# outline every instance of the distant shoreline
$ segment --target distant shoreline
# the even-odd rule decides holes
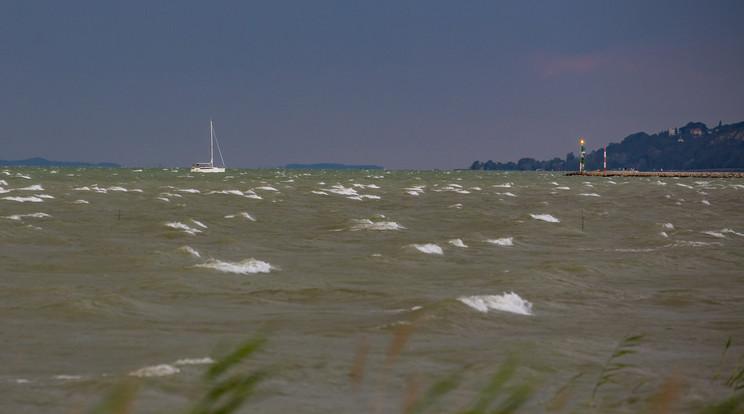
[[[98,168],[121,168],[123,167],[119,164],[108,162],[93,163],[76,161],[58,161],[45,159],[45,158],[36,157],[23,160],[0,160],[0,167],[75,167]]]

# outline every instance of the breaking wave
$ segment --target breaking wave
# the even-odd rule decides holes
[[[491,239],[486,240],[486,242],[496,245],[508,247],[513,246],[513,237],[505,237],[507,238]]]
[[[268,273],[278,269],[269,263],[251,258],[238,262],[227,262],[214,259],[210,259],[205,263],[196,265],[195,267],[208,268],[227,273],[245,274]]]
[[[129,373],[130,376],[141,377],[159,377],[173,375],[179,373],[180,371],[178,368],[168,364],[162,364],[158,365],[150,366],[133,371]]]
[[[517,294],[513,292],[506,292],[501,295],[482,295],[463,297],[459,297],[458,300],[468,306],[480,312],[486,313],[492,310],[496,310],[524,315],[532,315],[532,303],[523,299]]]
[[[552,223],[559,223],[560,221],[559,219],[549,214],[530,214],[530,215],[533,219]]]
[[[412,244],[412,247],[423,253],[430,254],[443,255],[443,249],[436,244],[430,243],[424,244]]]

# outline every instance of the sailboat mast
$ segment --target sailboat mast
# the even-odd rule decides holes
[[[210,120],[210,168],[211,166],[212,168],[214,159],[213,154],[213,135],[214,137],[213,130],[213,122],[211,118]]]

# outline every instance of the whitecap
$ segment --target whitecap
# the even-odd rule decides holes
[[[456,247],[462,248],[466,248],[468,247],[462,240],[458,238],[459,239],[452,239],[448,241],[448,243]]]
[[[21,191],[44,191],[44,189],[40,184],[36,184],[30,186],[16,189],[14,190]]]
[[[215,362],[212,358],[208,357],[205,357],[201,358],[186,358],[177,360],[174,364],[175,365],[199,365],[212,364]]]
[[[600,195],[596,193],[581,193],[578,195],[582,196],[595,197],[600,197]]]
[[[367,219],[361,219],[357,220],[352,220],[356,223],[349,230],[356,231],[362,230],[383,231],[393,231],[407,229],[394,221],[374,221]]]
[[[24,202],[43,202],[43,199],[35,196],[23,197],[18,197],[6,196],[8,197],[3,197],[4,200],[14,201],[23,203]]]
[[[48,218],[52,216],[48,214],[41,212],[36,212],[38,213],[22,214],[18,214],[4,217],[11,220],[19,221],[26,217],[31,218]]]
[[[156,197],[157,200],[161,200],[166,202],[170,202],[170,200],[168,198],[164,197]]]
[[[423,253],[430,254],[443,255],[443,251],[441,247],[436,244],[431,243],[427,243],[425,244],[412,244],[412,246],[418,250]]]
[[[173,375],[179,373],[180,371],[178,368],[168,364],[159,364],[161,365],[150,366],[138,369],[129,373],[130,376],[141,377],[157,377]]]
[[[53,377],[54,379],[63,380],[78,380],[82,378],[82,376],[78,375],[73,375],[59,374],[61,375],[56,375]]]
[[[663,231],[659,233],[662,237],[667,238],[669,237],[667,233]]]
[[[184,231],[186,233],[192,235],[203,232],[201,230],[194,228],[180,222],[168,222],[170,223],[165,223],[165,226],[171,228]]]
[[[481,295],[465,297],[459,297],[458,300],[468,306],[480,312],[486,313],[492,310],[497,310],[524,315],[532,315],[532,303],[523,299],[517,294],[513,292],[506,292],[501,295]]]
[[[692,189],[693,187],[689,185],[680,183],[676,183],[676,185],[682,187]]]
[[[358,194],[356,190],[350,187],[345,187],[342,185],[338,184],[326,189],[321,189],[321,190],[329,192],[340,195],[349,196],[357,196]]]
[[[560,221],[559,219],[549,214],[530,214],[531,217],[536,220],[539,220],[552,223],[559,223]]]
[[[673,224],[671,223],[665,223],[661,226],[663,226],[663,228],[670,230],[674,230],[675,228]]]
[[[260,186],[262,187],[257,187],[254,189],[260,190],[277,192],[280,191],[275,188],[270,186]]]
[[[371,195],[363,194],[358,196],[363,199],[370,199],[377,200],[381,199],[381,197],[376,195]]]
[[[81,186],[83,187],[79,187],[73,188],[73,190],[78,191],[91,191],[91,188],[87,186]]]
[[[726,238],[726,237],[723,233],[714,231],[704,231],[703,234],[709,235],[716,238]]]
[[[227,262],[214,259],[210,259],[205,263],[196,265],[196,267],[208,268],[227,273],[245,274],[268,273],[273,270],[277,269],[269,263],[251,258],[238,262]]]
[[[90,203],[86,200],[80,199],[73,201],[74,204],[88,204]]]
[[[182,192],[187,193],[196,194],[200,193],[200,190],[191,188],[187,188],[189,189],[177,189],[178,192]]]
[[[727,233],[734,234],[741,237],[744,237],[744,233],[740,233],[734,230],[729,228],[726,228],[721,230],[721,233]]]
[[[45,194],[35,194],[35,198],[36,197],[44,199],[54,199],[55,197],[51,195]]]
[[[570,190],[570,187],[562,186],[558,187],[555,187],[555,189],[560,190]]]
[[[710,202],[707,200],[703,199],[701,202],[702,204],[710,206]]]
[[[190,221],[198,226],[202,228],[208,228],[208,226],[201,222],[194,219],[191,219]]]
[[[486,240],[486,242],[497,245],[502,246],[508,247],[513,246],[513,237],[505,237],[507,238],[491,239]]]
[[[323,191],[313,190],[310,192],[317,195],[327,195],[329,194]]]
[[[207,193],[208,195],[215,194],[221,194],[232,195],[245,196],[245,195],[242,191],[233,189],[234,190],[229,190],[211,191]]]
[[[193,248],[189,246],[183,246],[178,249],[189,254],[194,257],[201,257],[200,253],[196,250]]]
[[[447,207],[449,208],[453,208],[460,209],[464,206],[460,203],[455,203],[457,204],[453,204],[449,206]]]
[[[107,190],[117,192],[127,192],[129,191],[125,188],[120,186],[111,186],[107,188]]]

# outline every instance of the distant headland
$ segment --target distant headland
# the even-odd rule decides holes
[[[284,168],[291,169],[320,169],[337,170],[360,169],[383,169],[383,166],[373,165],[352,165],[336,163],[326,163],[304,164],[298,164],[287,164]]]
[[[79,167],[102,168],[121,168],[121,165],[114,163],[107,162],[95,163],[91,163],[75,161],[58,161],[48,160],[44,158],[35,157],[23,160],[0,160],[0,166],[18,166],[41,167]]]
[[[699,122],[691,122],[682,127],[672,128],[651,135],[641,132],[629,135],[620,142],[607,145],[607,170],[663,171],[711,171],[731,171],[744,170],[744,122],[732,124],[720,124],[714,128],[708,128],[706,124]],[[516,170],[529,171],[534,170],[575,171],[579,169],[579,158],[572,152],[566,155],[565,159],[557,158],[541,161],[530,158],[523,158],[515,162],[474,161],[470,167],[471,170]],[[603,149],[599,149],[586,153],[586,171],[603,169]]]

